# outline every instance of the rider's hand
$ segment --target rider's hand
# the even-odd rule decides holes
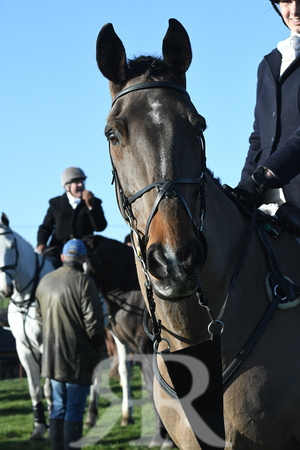
[[[244,181],[241,181],[235,189],[233,189],[232,194],[240,201],[251,211],[253,211],[254,207],[258,207],[263,203],[263,199],[266,192],[269,188],[277,188],[282,186],[279,180],[272,172],[267,169],[263,167],[258,167],[253,173],[251,177]]]
[[[44,251],[46,247],[46,246],[47,245],[42,244],[38,245],[35,249],[35,252],[39,254],[43,254]]]
[[[292,234],[298,237],[300,237],[300,208],[299,208],[288,202],[282,204],[279,208],[276,213],[276,215],[283,223],[288,231]]]
[[[94,194],[90,191],[86,190],[84,190],[82,196],[82,198],[85,202],[87,207],[90,209],[93,207],[95,196],[94,198]]]

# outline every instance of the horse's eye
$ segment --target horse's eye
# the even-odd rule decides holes
[[[113,131],[109,131],[107,134],[107,138],[109,142],[110,142],[115,146],[119,144],[119,140],[117,136]]]

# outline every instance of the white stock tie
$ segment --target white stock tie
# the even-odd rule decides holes
[[[295,35],[290,38],[283,41],[278,44],[278,50],[281,52],[282,56],[282,62],[280,71],[280,75],[284,74],[283,73],[295,59],[299,56],[300,52],[300,36]]]
[[[296,58],[299,54],[300,48],[300,36],[295,35],[291,37],[290,43],[291,47],[295,50],[296,54]]]

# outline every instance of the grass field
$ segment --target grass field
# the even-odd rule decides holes
[[[107,363],[103,371],[100,393],[98,422],[95,428],[84,432],[84,438],[82,446],[85,450],[108,449],[124,450],[128,449],[137,450],[146,450],[153,435],[155,427],[153,407],[149,399],[148,394],[143,385],[139,367],[133,366],[132,392],[134,407],[134,424],[124,428],[120,426],[121,416],[121,390],[118,380],[109,379],[109,369]],[[26,378],[0,381],[0,450],[23,450],[27,449],[34,450],[46,450],[51,448],[47,440],[39,442],[30,442],[29,438],[33,428],[33,418]]]

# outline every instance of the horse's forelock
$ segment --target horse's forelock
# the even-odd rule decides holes
[[[166,68],[166,65],[163,60],[159,57],[145,56],[140,56],[136,58],[128,61],[128,78],[131,79],[143,75],[145,75],[151,79],[163,75]]]

